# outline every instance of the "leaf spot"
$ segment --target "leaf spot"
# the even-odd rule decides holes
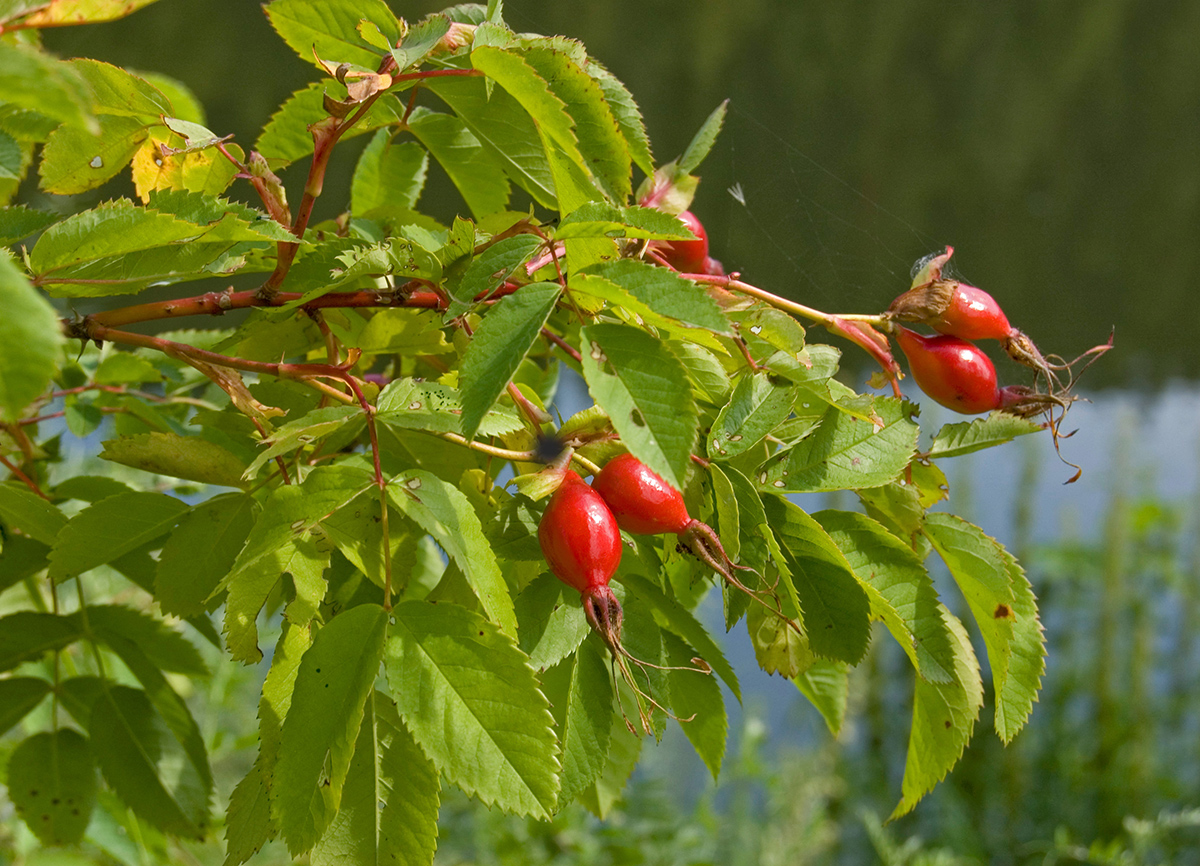
[[[591,350],[590,355],[592,359],[602,364],[607,362],[607,357],[603,352],[599,344],[593,341],[591,344]]]
[[[414,477],[406,481],[405,485],[408,489],[413,490],[419,489],[422,485],[421,479]]]
[[[422,407],[421,401],[414,401],[409,404],[407,408],[412,411],[420,410]]]
[[[993,616],[997,619],[1015,619],[1012,608],[1006,604],[1001,603],[996,606]]]
[[[759,483],[764,484],[767,482],[768,478],[766,471],[759,474]]]
[[[750,328],[751,333],[755,335],[759,335],[762,331],[762,325],[755,325]]]
[[[301,532],[305,529],[305,522],[303,519],[299,519],[291,524],[291,530],[296,533]]]
[[[103,168],[103,159],[98,155],[90,159],[89,166],[95,169]]]
[[[734,442],[743,440],[742,434],[734,434],[727,437],[729,441]]]
[[[776,480],[772,485],[777,488],[782,488],[785,486],[785,482],[782,480]]]

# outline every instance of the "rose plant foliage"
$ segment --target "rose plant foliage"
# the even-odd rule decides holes
[[[0,456],[8,478],[0,487],[0,729],[25,731],[5,769],[9,801],[43,843],[79,843],[94,811],[130,809],[141,821],[179,838],[224,834],[228,865],[246,861],[271,837],[314,862],[431,862],[442,786],[454,785],[490,807],[543,818],[576,801],[602,816],[623,789],[645,741],[677,723],[715,777],[727,747],[726,695],[741,700],[735,671],[695,610],[708,591],[721,594],[725,629],[745,628],[763,671],[792,680],[837,733],[845,715],[848,675],[875,639],[895,639],[913,664],[911,736],[896,815],[907,813],[958,761],[988,694],[997,735],[1008,743],[1029,717],[1045,662],[1035,598],[1019,562],[980,528],[934,507],[948,497],[941,461],[1056,425],[1070,400],[1063,363],[1022,346],[1034,380],[1002,411],[944,427],[919,451],[917,407],[898,395],[861,394],[836,379],[840,351],[806,334],[801,318],[869,352],[895,386],[894,320],[922,321],[924,301],[876,315],[828,315],[726,275],[677,216],[691,208],[699,167],[725,118],[719,106],[679,159],[656,166],[635,98],[578,41],[513,32],[498,3],[462,5],[408,24],[379,0],[272,0],[264,9],[277,34],[313,67],[314,82],[281,105],[251,147],[207,129],[197,103],[178,81],[85,59],[59,60],[40,49],[39,28],[119,17],[148,2],[57,0],[5,8],[0,50],[0,193],[10,202],[27,173],[47,192],[70,197],[129,171],[137,196],[75,206],[69,217],[10,203],[0,209],[0,303]],[[626,451],[687,503],[666,534],[622,534],[599,614],[551,572],[539,543],[539,522],[566,474],[574,486]],[[233,791],[215,790],[205,743],[180,684],[209,675],[196,642],[222,647],[229,664],[264,664],[254,763]],[[145,471],[81,476],[60,458],[60,441],[99,431],[104,460]],[[462,197],[462,215],[445,224],[419,210],[429,172],[443,171]],[[560,499],[547,533],[566,559],[587,548],[576,499]],[[547,408],[565,369],[581,376],[595,405],[565,420]],[[322,189],[330,153],[359,134],[364,141],[349,190]],[[861,508],[807,513],[788,494],[851,490]],[[938,559],[948,568],[965,623],[939,597],[926,566]],[[86,316],[72,312],[81,301],[154,288],[159,301],[115,301]],[[238,275],[251,289],[189,293],[186,282]],[[949,250],[916,273],[914,289],[941,283]],[[325,223],[309,219],[321,194],[348,207]],[[98,574],[127,587],[114,597],[93,589]],[[704,268],[677,272],[681,249]],[[986,689],[971,632],[991,669]],[[248,310],[237,327],[212,317]]]

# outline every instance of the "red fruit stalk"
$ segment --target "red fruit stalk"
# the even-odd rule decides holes
[[[989,358],[971,342],[951,336],[926,337],[905,328],[899,328],[897,332],[898,344],[908,359],[912,375],[923,392],[940,404],[963,414],[978,414],[1000,407],[1000,397],[995,369]]]

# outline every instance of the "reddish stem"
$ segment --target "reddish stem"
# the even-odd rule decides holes
[[[7,468],[13,476],[21,481],[26,485],[37,495],[45,500],[49,501],[49,497],[40,489],[38,485],[16,466],[4,456],[0,454],[0,464]]]

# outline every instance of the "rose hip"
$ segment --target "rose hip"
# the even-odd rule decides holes
[[[908,359],[913,378],[924,393],[940,404],[964,414],[979,414],[999,407],[1000,397],[995,369],[989,358],[971,342],[951,336],[926,337],[905,328],[899,328],[897,334],[898,344]]]

